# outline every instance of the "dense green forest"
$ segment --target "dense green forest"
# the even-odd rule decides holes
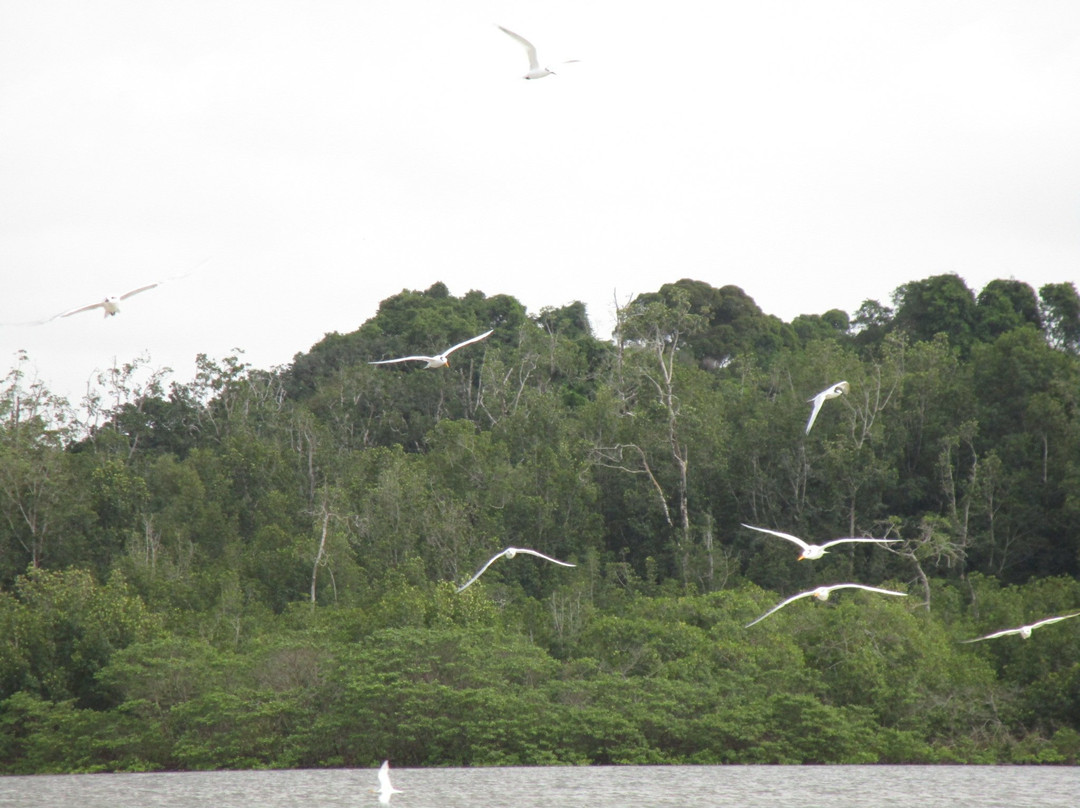
[[[954,274],[902,285],[890,301],[784,321],[764,313],[742,289],[683,279],[633,300],[619,312],[613,339],[596,338],[580,302],[530,315],[512,296],[450,295],[444,285],[396,294],[352,334],[330,334],[284,368],[254,369],[240,356],[199,357],[196,378],[182,384],[140,358],[107,371],[82,402],[68,403],[28,376],[29,357],[17,357],[0,390],[0,773],[170,769],[399,765],[844,762],[1076,762],[1080,755],[1080,619],[970,645],[961,641],[1080,608],[1080,299],[1074,285],[999,280],[976,293]],[[817,561],[798,561],[794,544],[742,528],[744,522],[814,540],[863,535],[893,539],[890,545],[846,544]],[[901,590],[905,599],[846,589],[823,604],[805,597],[748,629],[746,624],[792,594],[843,580]],[[494,335],[455,353],[448,369],[368,361],[441,349],[489,329]],[[528,556],[500,560],[465,592],[456,591],[494,552],[524,546],[576,564],[572,570]],[[841,379],[850,392],[826,403],[808,435],[809,398]]]

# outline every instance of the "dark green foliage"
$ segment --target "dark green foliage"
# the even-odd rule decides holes
[[[37,569],[17,579],[13,593],[4,593],[0,603],[5,629],[0,697],[8,697],[19,691],[56,702],[71,700],[78,707],[102,708],[113,706],[115,695],[96,678],[114,652],[155,633],[157,622],[120,575],[114,575],[105,586],[98,586],[89,573],[79,570],[53,572]]]
[[[1046,627],[1029,640],[1012,637],[968,645],[959,641],[1080,608],[1080,302],[1072,285],[992,281],[976,296],[953,274],[904,284],[894,295],[895,311],[869,300],[855,313],[805,314],[788,324],[762,312],[743,290],[684,279],[641,296],[620,312],[615,343],[596,339],[580,302],[528,316],[518,300],[473,291],[455,298],[443,284],[395,295],[352,334],[330,334],[283,370],[257,370],[238,357],[198,358],[196,379],[166,389],[160,372],[137,384],[142,359],[109,371],[78,414],[24,374],[24,356],[0,386],[0,771],[7,773],[284,766],[469,765],[592,763],[1076,762],[1080,754],[1080,619]],[[895,538],[891,546],[842,545],[818,561],[798,561],[794,544],[742,528],[744,522],[822,542],[841,535]],[[748,629],[745,625],[791,594],[843,579],[900,589],[907,599],[844,590],[824,604],[805,597]],[[436,351],[492,327],[493,336],[456,354],[449,369],[368,365],[375,358]],[[506,546],[529,547],[578,565],[571,570],[527,555],[499,559],[463,594],[455,588]],[[850,392],[826,403],[808,436],[809,397],[843,379]]]
[[[304,397],[314,392],[320,383],[345,368],[375,360],[415,354],[433,355],[462,340],[490,329],[499,330],[491,339],[492,343],[512,341],[519,330],[527,321],[524,308],[518,301],[504,294],[489,298],[478,292],[470,292],[462,299],[451,297],[444,283],[437,283],[425,292],[414,292],[406,290],[381,302],[376,316],[350,335],[329,334],[305,354],[298,354],[286,375],[286,387],[292,395]]]
[[[975,336],[977,317],[975,296],[960,277],[954,274],[944,274],[905,284],[898,288],[894,295],[896,311],[892,324],[915,341],[931,340],[936,334],[945,334],[952,345],[964,352],[970,347]]]
[[[791,346],[795,340],[793,329],[774,316],[764,314],[751,297],[738,287],[731,285],[716,289],[705,282],[684,279],[672,284],[664,284],[657,293],[638,296],[634,305],[647,305],[659,302],[670,307],[680,294],[684,296],[690,314],[703,318],[702,324],[687,341],[687,346],[695,358],[707,366],[720,365],[735,357],[757,355],[766,358],[783,347]]]
[[[822,315],[800,315],[793,320],[791,325],[803,345],[816,340],[823,339],[838,338],[848,333],[851,323],[846,313],[835,309],[829,311]]]
[[[1038,300],[1033,289],[1028,285],[1018,281],[995,280],[990,282],[978,295],[976,303],[977,333],[980,340],[986,341],[1013,329],[1029,324],[1041,330],[1042,324]]]
[[[1047,336],[1053,346],[1074,354],[1080,353],[1080,297],[1073,283],[1045,284],[1039,291],[1041,318],[1046,327]]]
[[[873,300],[865,300],[850,320],[850,325],[856,344],[873,346],[879,344],[892,326],[893,309],[881,305],[879,301]]]

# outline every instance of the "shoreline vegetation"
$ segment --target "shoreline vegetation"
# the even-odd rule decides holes
[[[24,355],[0,383],[0,774],[175,770],[395,766],[784,763],[1076,763],[1080,757],[1080,619],[1046,625],[1029,638],[968,639],[1080,610],[1080,299],[1074,285],[994,281],[976,294],[956,275],[938,275],[898,287],[889,306],[867,300],[853,316],[837,310],[784,322],[762,312],[740,288],[682,279],[620,309],[614,340],[596,339],[580,302],[532,315],[509,295],[450,295],[444,284],[392,296],[356,332],[328,335],[284,368],[253,369],[239,356],[200,358],[195,379],[179,383],[141,358],[103,372],[83,401],[72,405],[29,377]],[[837,544],[818,560],[798,561],[797,547],[741,525],[759,525],[821,544],[838,537],[878,537],[894,542]],[[367,363],[432,351],[490,329],[491,337],[458,350],[446,369]],[[805,596],[751,627],[745,626],[791,595],[844,580],[904,593],[896,598],[849,588],[822,602]],[[464,592],[455,590],[507,546],[529,548],[576,565],[570,569],[524,554],[497,562]],[[807,435],[808,398],[842,378],[849,391],[825,403]]]

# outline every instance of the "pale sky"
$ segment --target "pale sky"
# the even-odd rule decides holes
[[[532,312],[582,299],[599,337],[609,337],[614,303],[684,277],[742,287],[765,311],[785,319],[838,307],[851,313],[868,297],[887,303],[896,285],[935,274],[958,272],[976,292],[991,279],[1014,277],[1032,284],[1080,280],[1080,4],[1074,0],[895,0],[754,0],[697,2],[362,0],[0,0],[0,322],[35,320],[205,264],[195,274],[134,297],[108,322],[98,310],[38,326],[0,326],[1,370],[24,348],[49,388],[77,401],[93,371],[149,353],[151,364],[173,366],[177,381],[190,381],[197,352],[220,358],[239,348],[256,368],[283,365],[331,331],[352,332],[391,294],[444,281],[456,296],[473,289],[514,295]],[[541,81],[524,81],[525,53],[496,23],[534,41],[544,64],[579,58]]]

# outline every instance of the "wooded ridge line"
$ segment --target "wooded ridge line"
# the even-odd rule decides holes
[[[967,641],[1080,610],[1080,297],[1073,285],[993,281],[976,295],[954,274],[901,285],[890,302],[783,321],[763,313],[742,289],[682,279],[621,308],[613,340],[597,339],[580,302],[530,315],[515,298],[473,291],[456,298],[441,284],[392,296],[354,333],[330,334],[282,368],[254,369],[239,356],[198,358],[196,378],[182,384],[140,359],[112,368],[77,406],[30,379],[23,355],[0,385],[0,773],[271,767],[589,763],[860,762],[1076,762],[1080,752],[1080,619],[1046,624],[1031,634]],[[907,594],[907,598],[843,588],[823,603],[807,595],[746,628],[784,599],[843,581]],[[830,546],[818,559],[768,531],[791,534],[817,546],[841,537],[890,539]],[[447,367],[368,363],[443,351],[456,347]],[[574,568],[525,553],[505,556],[459,592],[490,558],[508,547],[529,548]],[[844,379],[847,389],[824,401],[808,430],[813,398]]]

